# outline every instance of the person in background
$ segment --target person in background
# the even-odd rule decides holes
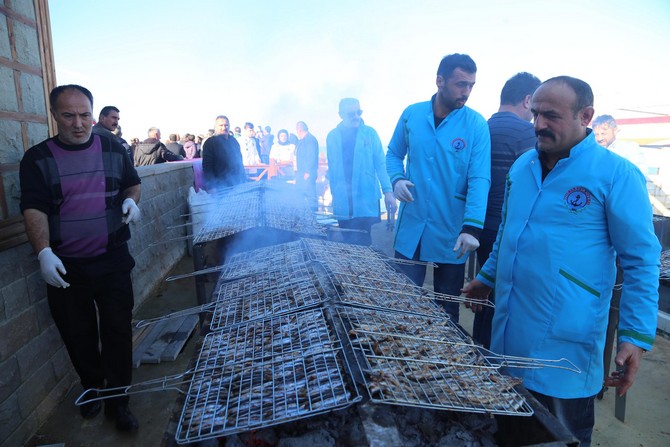
[[[229,131],[230,127],[228,117],[221,115],[216,117],[214,131],[215,135],[207,139],[203,146],[202,158],[203,158],[202,164],[206,190],[210,193],[214,192],[218,189],[229,187],[246,182],[246,174],[243,165],[240,146],[237,140],[231,136]]]
[[[183,160],[183,157],[175,154],[168,150],[166,146],[160,141],[161,131],[156,127],[151,127],[147,133],[149,138],[146,139],[135,148],[134,156],[135,166],[147,166],[166,162]]]
[[[648,168],[644,151],[635,142],[629,141],[617,140],[617,135],[620,131],[614,118],[610,115],[601,115],[594,119],[591,125],[595,135],[596,140],[598,144],[629,160],[638,167],[646,177]]]
[[[491,349],[498,354],[529,358],[568,359],[578,367],[581,373],[559,368],[508,368],[510,374],[523,379],[524,386],[578,438],[581,446],[590,446],[594,420],[594,398],[603,386],[604,369],[603,358],[609,307],[616,276],[616,255],[624,275],[618,332],[618,351],[614,362],[626,371],[615,373],[604,382],[609,386],[617,386],[621,396],[633,385],[643,352],[652,349],[657,322],[660,245],[653,229],[652,212],[644,177],[632,163],[598,145],[589,124],[594,114],[592,89],[585,81],[567,76],[559,76],[545,81],[533,94],[531,105],[537,142],[536,149],[522,154],[509,170],[502,220],[492,252],[476,278],[463,288],[467,296],[483,299],[495,286],[496,306],[492,328]]]
[[[123,139],[120,130],[119,122],[120,118],[118,108],[114,106],[104,106],[99,113],[98,122],[92,127],[92,133],[109,138],[124,146],[131,161],[133,160],[133,151],[131,145]]]
[[[480,114],[465,106],[476,80],[477,65],[467,54],[451,54],[441,59],[436,76],[437,93],[428,101],[411,105],[404,110],[394,131],[386,156],[387,168],[395,196],[401,202],[394,245],[397,258],[435,262],[440,267],[434,270],[434,290],[439,293],[458,296],[463,285],[467,255],[479,246],[478,238],[483,228],[490,180],[490,136],[486,121]],[[403,265],[404,272],[418,285],[423,286],[427,267],[421,265]],[[459,304],[455,302],[439,301],[457,323],[459,316]]]
[[[274,136],[271,132],[271,126],[265,126],[260,141],[260,154],[261,162],[267,164],[269,163],[269,155],[274,142]]]
[[[504,85],[501,92],[499,111],[491,116],[488,122],[491,138],[491,185],[489,190],[485,223],[479,239],[480,245],[476,252],[480,267],[486,262],[493,246],[501,220],[501,213],[507,173],[514,162],[521,154],[533,148],[536,140],[534,128],[531,123],[532,115],[530,108],[532,94],[542,81],[526,71],[512,76]],[[474,306],[475,313],[472,337],[486,348],[490,348],[491,325],[494,309],[487,306]],[[490,302],[495,302],[494,292],[489,296]]]
[[[171,152],[176,155],[179,155],[183,157],[184,155],[183,145],[179,143],[179,138],[177,134],[170,134],[169,137],[169,141],[166,145],[167,149]]]
[[[247,122],[244,126],[244,133],[242,137],[239,141],[244,166],[257,165],[261,162],[260,155],[260,145],[255,136],[254,127],[253,123]]]
[[[234,129],[234,132],[232,136],[239,141],[242,137],[242,131],[240,127],[238,126],[237,125]]]
[[[41,274],[46,283],[49,308],[84,390],[124,387],[130,386],[132,379],[132,333],[131,322],[134,299],[131,275],[135,262],[129,252],[127,242],[131,236],[128,224],[139,220],[140,179],[125,150],[117,141],[91,133],[93,98],[89,90],[78,85],[63,85],[53,89],[49,96],[50,110],[58,129],[58,134],[30,148],[21,160],[19,173],[21,188],[20,206],[25,220],[26,233],[39,261]],[[128,396],[105,399],[105,415],[114,420],[119,431],[135,431],[140,424],[128,408]],[[94,418],[101,411],[101,400],[95,400],[80,406],[80,415],[86,419]],[[86,398],[98,398],[97,392],[89,392]]]
[[[200,154],[195,141],[196,137],[192,134],[187,134],[185,142],[183,146],[183,155],[185,159],[190,160],[196,158],[200,158]]]
[[[285,166],[281,169],[284,173],[284,179],[286,180],[294,178],[295,162],[295,155],[296,149],[294,144],[289,143],[288,138],[289,135],[286,129],[281,129],[277,134],[277,142],[273,145],[269,155],[270,164],[279,164]]]
[[[296,184],[307,201],[308,205],[312,211],[318,210],[318,203],[316,191],[316,180],[318,169],[319,146],[316,138],[309,132],[307,124],[300,120],[296,125],[296,131],[298,142],[296,149]]]
[[[327,136],[328,177],[333,198],[333,212],[337,219],[340,228],[359,231],[341,232],[344,242],[362,245],[371,245],[371,229],[373,224],[380,221],[380,199],[383,191],[386,209],[390,216],[395,216],[396,202],[386,168],[385,155],[377,131],[363,123],[359,100],[352,98],[343,98],[339,104],[339,116],[342,121]]]

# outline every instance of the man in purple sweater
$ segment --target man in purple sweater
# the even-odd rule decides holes
[[[42,276],[47,284],[47,297],[51,313],[85,390],[125,387],[132,383],[132,336],[131,319],[134,302],[131,275],[135,262],[129,252],[127,242],[130,238],[129,223],[139,220],[140,179],[123,146],[107,137],[92,134],[92,115],[93,99],[89,90],[77,85],[65,85],[54,88],[50,94],[51,113],[57,123],[58,134],[30,148],[20,162],[21,206],[28,238],[38,256]],[[105,399],[105,414],[114,420],[119,431],[133,431],[138,429],[138,421],[128,409],[128,397]],[[95,417],[101,410],[100,399],[79,406],[82,417],[88,419]],[[88,397],[97,397],[97,392],[90,392]]]

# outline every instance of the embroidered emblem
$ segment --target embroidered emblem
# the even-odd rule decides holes
[[[459,152],[466,148],[466,143],[463,139],[459,138],[455,138],[451,143],[451,147],[457,152]]]
[[[583,210],[586,206],[590,205],[591,199],[591,192],[587,189],[581,186],[577,186],[569,190],[564,196],[564,200],[569,210],[573,212],[579,212]]]

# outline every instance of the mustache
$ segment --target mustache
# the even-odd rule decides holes
[[[556,139],[555,135],[550,131],[546,129],[542,129],[535,132],[535,133],[537,137],[541,136],[545,137],[550,138],[555,141]]]

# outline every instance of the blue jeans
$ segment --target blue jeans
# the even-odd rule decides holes
[[[595,395],[587,398],[563,399],[548,396],[529,390],[529,392],[553,414],[580,442],[580,447],[590,447],[593,428],[595,420],[594,409],[594,403]]]
[[[465,268],[465,264],[446,264],[438,263],[438,268],[434,269],[433,274],[433,287],[435,292],[457,296],[461,295],[460,291],[464,284]],[[422,286],[425,280],[426,266],[422,265],[407,265],[401,264],[400,267],[409,278],[418,286]],[[459,308],[460,304],[457,302],[437,301],[446,311],[454,322],[458,323],[459,319]],[[412,260],[419,260],[419,248],[418,246]],[[401,259],[410,259],[396,251],[395,257]]]

